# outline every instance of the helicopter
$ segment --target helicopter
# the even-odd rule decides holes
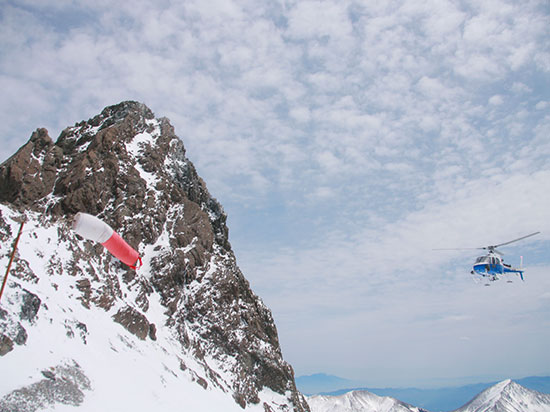
[[[522,263],[520,264],[520,268],[514,268],[510,265],[505,263],[502,258],[503,254],[496,248],[503,246],[522,240],[540,233],[541,232],[535,232],[516,239],[495,245],[475,248],[434,249],[437,250],[469,250],[476,249],[487,250],[488,254],[478,257],[474,262],[473,267],[470,273],[474,276],[480,276],[489,281],[495,281],[500,279],[500,277],[506,274],[517,274],[523,282],[524,269],[522,267]],[[512,283],[509,279],[507,283]]]

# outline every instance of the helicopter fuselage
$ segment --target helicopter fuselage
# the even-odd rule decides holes
[[[476,274],[496,280],[500,276],[505,274],[510,273],[518,274],[523,281],[523,270],[514,268],[508,265],[503,262],[501,257],[496,254],[492,252],[488,254],[477,258],[473,266],[472,274]]]

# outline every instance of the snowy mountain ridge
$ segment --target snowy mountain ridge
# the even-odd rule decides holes
[[[292,368],[283,360],[271,311],[255,296],[237,265],[229,240],[223,208],[208,192],[167,118],[156,118],[144,104],[127,101],[104,109],[98,116],[65,129],[54,144],[45,129],[38,129],[18,152],[0,166],[0,266],[5,268],[21,221],[26,221],[0,306],[0,366],[11,378],[0,381],[0,411],[83,410],[127,410],[262,411],[309,411],[306,401],[296,389]],[[79,237],[71,229],[72,216],[81,211],[100,217],[141,254],[144,265],[135,272],[119,262],[100,245]]]
[[[367,391],[352,391],[338,396],[316,395],[307,398],[312,412],[427,412],[422,409],[412,406],[390,397],[382,397],[371,393]]]
[[[527,389],[509,379],[492,386],[479,394],[467,404],[452,412],[550,412],[550,395]],[[364,390],[358,390],[335,396],[327,395],[315,395],[307,398],[312,412],[428,412],[427,410],[410,405],[387,396],[379,396]]]

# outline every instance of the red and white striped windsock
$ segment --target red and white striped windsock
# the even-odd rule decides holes
[[[114,231],[109,225],[98,218],[89,214],[78,212],[75,217],[72,228],[78,234],[86,239],[99,242],[106,248],[117,258],[135,270],[138,262],[141,264],[141,259],[138,252],[135,250]]]

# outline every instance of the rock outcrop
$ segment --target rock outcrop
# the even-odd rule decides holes
[[[0,240],[8,247],[13,236],[15,218],[23,218],[50,228],[50,240],[67,253],[43,253],[44,273],[39,273],[27,257],[20,254],[10,276],[17,280],[10,284],[12,291],[23,286],[37,284],[39,276],[49,276],[54,289],[60,276],[69,279],[75,292],[73,301],[87,310],[101,310],[110,314],[111,319],[141,340],[156,340],[159,333],[176,336],[182,353],[192,357],[203,370],[192,372],[201,378],[201,385],[231,392],[236,402],[243,407],[265,403],[265,410],[309,410],[306,402],[296,389],[292,368],[283,360],[271,312],[251,290],[248,282],[239,269],[229,242],[226,215],[221,205],[211,196],[192,163],[187,158],[183,144],[166,118],[157,119],[145,105],[135,102],[124,102],[104,109],[99,115],[64,130],[54,144],[45,129],[38,129],[17,153],[0,166],[0,203],[4,205],[4,215],[0,215]],[[110,225],[143,256],[144,266],[137,271],[131,270],[106,253],[102,246],[83,240],[70,231],[70,221],[78,211],[98,216]],[[13,305],[27,305],[25,314],[0,309],[0,354],[7,356],[25,341],[27,324],[42,311],[39,294],[28,291],[27,298],[11,299]],[[288,400],[283,407],[262,399],[261,393],[266,387]],[[158,301],[163,310],[162,319],[152,317],[150,307]],[[3,247],[1,258],[8,256]]]

